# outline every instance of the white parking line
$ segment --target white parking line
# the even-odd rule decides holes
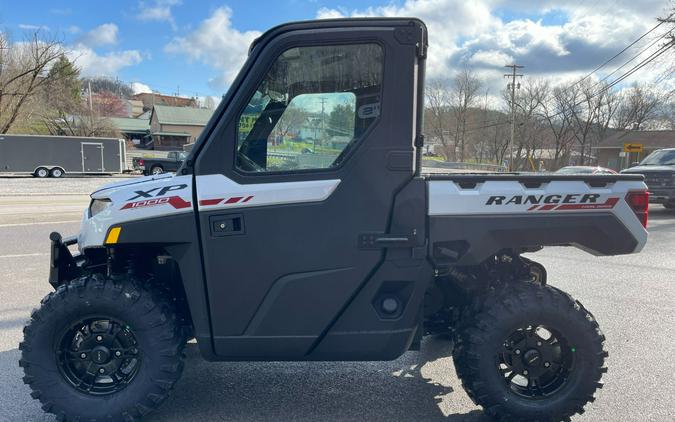
[[[10,227],[25,226],[37,225],[54,224],[78,223],[81,221],[79,220],[68,220],[64,221],[58,221],[44,222],[22,223],[18,223],[0,224],[0,228]]]
[[[0,259],[5,258],[17,258],[26,257],[39,256],[43,256],[50,255],[50,253],[30,253],[26,254],[22,254],[4,255],[0,255]]]

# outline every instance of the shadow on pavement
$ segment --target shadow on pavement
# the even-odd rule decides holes
[[[154,421],[211,420],[262,421],[409,421],[413,420],[457,422],[481,422],[490,420],[480,411],[475,410],[465,414],[444,414],[441,404],[459,396],[451,387],[436,383],[426,376],[427,365],[434,365],[440,359],[450,357],[451,349],[449,342],[438,340],[426,340],[422,352],[407,354],[393,362],[273,362],[209,363],[201,361],[196,345],[190,344],[186,352],[188,357],[185,372],[171,399],[148,420]],[[454,371],[454,367],[449,365],[448,370]]]
[[[446,414],[441,403],[456,399],[458,394],[450,387],[432,381],[427,374],[427,365],[437,365],[442,358],[444,367],[451,350],[448,342],[437,340],[426,340],[422,352],[408,353],[393,362],[270,362],[210,363],[202,360],[195,344],[188,344],[185,372],[172,395],[147,421],[406,421],[485,422],[489,420],[481,411],[475,410],[462,414]],[[43,413],[38,402],[30,398],[29,389],[22,382],[23,373],[18,364],[20,353],[17,348],[0,353],[0,421],[19,421],[52,422],[54,417]],[[446,369],[455,371],[450,364]]]

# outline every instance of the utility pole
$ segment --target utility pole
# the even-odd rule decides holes
[[[327,98],[325,97],[320,97],[321,105],[321,128],[322,140],[321,145],[323,145],[326,137],[325,128],[325,105]],[[313,148],[315,151],[316,141],[316,140],[313,141],[314,145]]]
[[[505,77],[511,78],[511,82],[507,85],[507,89],[511,89],[511,132],[510,139],[508,147],[509,153],[509,161],[508,170],[511,171],[513,170],[513,147],[515,135],[515,90],[520,88],[520,83],[516,84],[516,77],[523,77],[523,74],[518,74],[517,70],[525,67],[521,65],[511,64],[513,65],[505,65],[506,68],[512,69],[512,72],[508,74],[504,74],[504,78]]]
[[[91,84],[91,80],[88,80],[88,98],[89,106],[90,126],[90,131],[93,132],[94,125],[93,120],[94,120],[93,111],[92,91]]]

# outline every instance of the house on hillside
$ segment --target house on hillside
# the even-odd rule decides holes
[[[594,152],[597,157],[599,166],[607,167],[616,170],[620,170],[630,167],[632,163],[640,161],[649,154],[657,149],[675,147],[675,130],[636,131],[621,131],[613,134],[606,138],[593,148]],[[630,153],[624,152],[624,144],[639,144],[643,145],[643,153],[634,152]]]
[[[112,124],[121,134],[126,140],[131,142],[137,146],[143,146],[145,143],[145,139],[150,133],[150,119],[128,118],[110,117],[112,118],[108,118]]]
[[[125,106],[126,112],[128,117],[135,118],[139,117],[143,112],[143,102],[139,100],[128,99],[130,100],[123,100]]]
[[[192,98],[164,95],[157,93],[140,93],[132,96],[131,99],[141,101],[143,106],[143,111],[151,110],[154,105],[163,105],[177,107],[197,107],[196,99]]]
[[[213,110],[188,107],[173,107],[169,106],[155,105],[152,110],[150,121],[150,135],[152,148],[162,150],[181,150],[184,145],[195,141],[212,115]]]

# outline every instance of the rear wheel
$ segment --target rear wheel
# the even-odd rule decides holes
[[[34,173],[34,176],[40,178],[45,178],[49,176],[49,171],[47,168],[43,167],[40,167],[36,169]]]
[[[150,173],[153,175],[157,175],[162,174],[164,173],[164,169],[160,166],[158,165],[152,167]]]
[[[459,334],[453,357],[458,374],[467,393],[475,403],[482,406],[487,414],[503,421],[555,421],[566,420],[576,413],[583,413],[585,404],[593,401],[596,389],[601,387],[600,378],[605,371],[604,360],[607,355],[603,348],[604,338],[593,316],[579,303],[558,289],[531,283],[513,283],[491,294],[485,301],[480,310],[470,317]]]
[[[663,204],[666,209],[675,209],[675,202],[668,202]]]
[[[41,307],[32,313],[30,322],[24,329],[24,341],[20,346],[22,353],[20,364],[24,369],[24,382],[30,386],[32,397],[40,401],[44,410],[54,414],[61,420],[114,421],[135,421],[156,408],[165,399],[182,372],[183,364],[183,338],[172,303],[160,293],[145,288],[131,278],[111,279],[98,275],[91,275],[61,286],[42,301]]]
[[[50,172],[50,176],[54,178],[61,178],[64,174],[64,173],[63,169],[56,167],[57,168],[53,168]]]

